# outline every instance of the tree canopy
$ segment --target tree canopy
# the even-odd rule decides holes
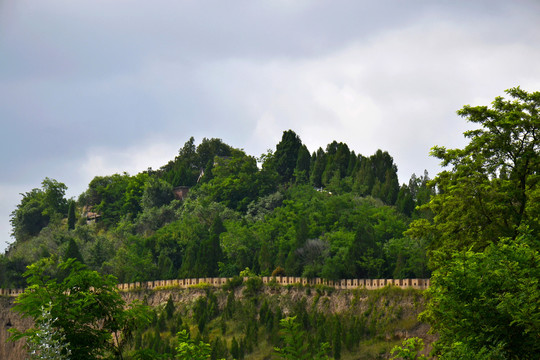
[[[471,141],[462,149],[447,149],[438,145],[432,149],[432,155],[442,160],[442,166],[451,166],[450,170],[443,171],[436,176],[432,183],[438,189],[438,193],[425,207],[432,211],[434,215],[432,222],[421,221],[413,224],[411,235],[417,228],[423,236],[430,236],[434,248],[447,247],[453,249],[462,249],[472,247],[477,250],[483,249],[491,242],[503,237],[515,238],[527,229],[537,236],[540,230],[539,214],[540,148],[540,92],[528,93],[518,87],[505,91],[512,99],[497,97],[493,102],[491,108],[486,106],[465,106],[457,113],[469,121],[480,126],[477,130],[468,131],[464,134]]]
[[[6,257],[0,258],[0,286],[23,286],[22,269],[41,258],[56,255],[62,258],[75,257],[94,270],[115,276],[122,282],[185,277],[231,276],[248,267],[260,275],[271,275],[278,267],[287,275],[321,276],[330,279],[350,277],[428,277],[425,252],[427,242],[410,239],[402,234],[412,219],[425,217],[426,212],[417,211],[415,207],[429,199],[428,178],[412,176],[408,184],[398,185],[396,164],[387,152],[379,150],[370,156],[357,155],[347,144],[335,141],[311,154],[294,130],[286,130],[275,150],[256,158],[217,139],[204,139],[198,146],[192,137],[180,148],[177,156],[158,170],[149,169],[133,176],[125,173],[94,177],[77,201],[64,200],[65,184],[46,178],[41,189],[35,189],[25,195],[11,219],[16,240]],[[179,185],[190,192],[175,200],[175,187]],[[220,232],[212,224],[217,218],[222,223]]]
[[[36,188],[22,195],[22,201],[11,214],[12,235],[20,241],[24,241],[37,234],[52,221],[64,217],[67,213],[67,201],[64,196],[67,189],[66,185],[53,179],[45,178],[42,183],[42,189]]]
[[[25,317],[31,317],[37,326],[23,332],[14,330],[14,339],[25,337],[33,337],[38,334],[40,324],[50,322],[51,327],[61,330],[73,358],[78,359],[93,359],[104,355],[120,357],[122,347],[137,323],[143,323],[148,321],[147,311],[144,306],[133,304],[126,308],[126,304],[116,289],[116,280],[110,275],[103,275],[87,269],[73,258],[59,263],[54,258],[45,258],[29,266],[26,274],[28,285],[24,293],[17,297],[14,309]],[[43,318],[43,309],[48,313],[49,317]]]
[[[540,242],[539,238],[540,118],[538,113],[540,105],[540,92],[528,93],[518,87],[505,91],[512,99],[496,98],[491,106],[462,107],[458,114],[479,125],[479,129],[466,132],[469,143],[462,149],[433,148],[432,154],[442,160],[442,164],[452,168],[438,174],[431,183],[439,190],[423,208],[430,211],[434,217],[415,220],[407,233],[412,236],[429,242],[431,265],[434,270],[429,291],[430,300],[423,316],[440,336],[436,344],[436,353],[444,359],[465,358],[500,359],[532,359],[538,356],[540,313],[538,305],[540,299],[539,280]]]

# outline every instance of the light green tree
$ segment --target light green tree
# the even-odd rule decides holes
[[[176,359],[181,360],[206,360],[210,359],[212,351],[210,345],[201,341],[197,343],[190,338],[189,334],[186,330],[182,330],[177,334],[178,338],[178,344],[176,347]]]
[[[401,346],[395,346],[391,351],[392,356],[393,354],[392,360],[427,360],[427,357],[418,353],[423,350],[424,344],[423,340],[414,336],[413,338],[406,339],[403,341]]]
[[[328,343],[322,343],[318,349],[310,349],[305,337],[307,336],[304,331],[300,329],[300,324],[296,320],[296,316],[294,317],[287,317],[280,320],[280,324],[284,346],[282,347],[275,347],[274,350],[278,359],[289,360],[330,360],[331,358],[327,355],[330,347]]]
[[[147,307],[134,303],[127,305],[116,289],[116,281],[114,277],[101,275],[95,271],[91,271],[73,258],[60,262],[53,258],[45,258],[29,266],[25,274],[28,286],[22,294],[17,297],[14,309],[25,317],[31,317],[38,326],[42,321],[42,309],[46,305],[52,319],[52,326],[63,334],[68,343],[73,358],[82,360],[103,357],[122,358],[122,350],[129,341],[133,330],[139,325],[149,323],[150,313]],[[25,331],[12,329],[12,341],[24,338],[34,339],[40,328],[33,327]]]

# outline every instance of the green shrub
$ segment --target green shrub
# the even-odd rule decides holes
[[[229,291],[229,290],[233,290],[237,288],[242,285],[243,281],[243,278],[239,276],[235,276],[232,278],[228,279],[224,285],[223,284],[223,289]]]

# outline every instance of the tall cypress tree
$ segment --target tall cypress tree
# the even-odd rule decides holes
[[[76,218],[75,215],[75,203],[72,199],[69,203],[68,216],[67,222],[68,230],[73,230],[75,227]]]
[[[296,164],[295,172],[296,182],[302,184],[304,184],[309,180],[310,168],[311,157],[309,151],[305,145],[302,145],[298,152],[298,156]]]
[[[297,162],[298,157],[298,153],[302,145],[301,141],[297,134],[291,130],[283,132],[282,140],[276,146],[275,158],[276,164],[276,169],[281,178],[281,182],[284,183],[288,182],[292,179]]]
[[[319,147],[316,154],[316,159],[311,169],[310,179],[311,185],[318,188],[322,187],[322,175],[325,169],[326,165],[326,155],[323,149]]]
[[[218,262],[222,260],[223,254],[220,243],[220,234],[226,231],[220,216],[216,216],[210,228],[209,240],[208,247],[208,257],[207,259],[208,263],[207,267],[208,271],[208,276],[218,276]]]

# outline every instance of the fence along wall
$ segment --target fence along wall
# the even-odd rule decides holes
[[[320,285],[332,287],[338,289],[349,289],[364,288],[370,290],[380,289],[386,286],[394,286],[402,288],[412,288],[422,290],[428,289],[430,283],[430,279],[344,279],[335,281],[318,278],[306,279],[308,278],[279,276],[277,277],[262,277],[263,284],[274,283],[284,286],[297,284],[313,286]],[[117,288],[122,291],[126,291],[140,289],[156,289],[168,287],[173,287],[186,288],[200,284],[205,284],[218,287],[226,284],[226,282],[233,278],[193,278],[189,279],[161,280],[119,284],[118,283]],[[23,289],[0,289],[0,296],[17,296],[25,291]],[[247,276],[242,280],[248,281]]]
[[[263,284],[274,283],[285,286],[297,284],[314,286],[321,285],[332,287],[339,289],[349,289],[364,288],[370,290],[379,289],[390,285],[402,288],[411,288],[423,290],[428,288],[430,283],[430,279],[346,279],[333,281],[319,278],[310,279],[298,277],[285,277],[280,276],[276,277],[262,277]],[[167,287],[176,287],[185,288],[200,284],[207,284],[213,286],[223,286],[230,278],[194,278],[190,279],[162,280],[121,284],[117,285],[119,290],[127,291],[137,289],[153,289]],[[247,281],[248,277],[243,280]]]

